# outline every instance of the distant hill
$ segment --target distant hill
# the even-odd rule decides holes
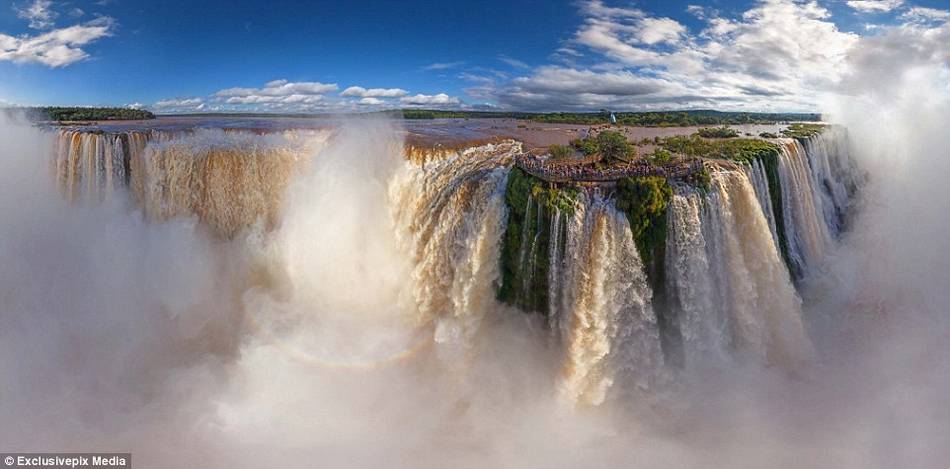
[[[821,121],[821,114],[807,113],[774,113],[728,112],[709,110],[689,110],[687,111],[624,112],[614,112],[617,124],[643,126],[726,125],[799,121]],[[570,113],[559,112],[553,113],[503,112],[487,111],[459,111],[406,109],[401,111],[405,119],[464,118],[510,118],[530,120],[538,122],[590,125],[606,124],[610,122],[610,112]]]
[[[143,120],[154,119],[155,115],[149,111],[137,109],[106,107],[33,107],[19,109],[26,112],[31,119],[45,121],[89,121],[112,120]]]

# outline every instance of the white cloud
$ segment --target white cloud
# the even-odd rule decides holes
[[[200,98],[178,98],[174,99],[170,99],[159,101],[154,104],[154,107],[159,108],[184,107],[191,107],[199,105],[203,103],[203,100]]]
[[[385,104],[385,101],[372,97],[364,97],[357,102],[361,105],[365,105],[376,106]]]
[[[509,57],[505,55],[499,55],[498,59],[512,67],[516,68],[531,69],[530,65],[520,60]]]
[[[200,112],[206,110],[206,104],[202,98],[173,98],[156,102],[150,107],[157,112],[170,113]],[[134,105],[129,105],[129,107],[134,107]]]
[[[85,15],[85,11],[80,8],[77,7],[70,10],[68,14],[69,14],[69,16],[73,18],[77,18],[81,17]]]
[[[850,7],[861,12],[867,13],[876,12],[888,12],[901,6],[905,2],[902,0],[849,0],[845,3]]]
[[[368,89],[358,86],[352,86],[345,89],[340,96],[357,97],[389,98],[406,96],[408,92],[402,89],[396,88],[385,89],[381,88],[376,88]]]
[[[9,61],[17,63],[38,63],[53,67],[63,67],[82,60],[88,57],[88,53],[81,48],[101,38],[111,36],[115,25],[114,19],[108,17],[100,17],[82,24],[54,30],[35,36],[24,35],[16,36],[0,34],[0,61]]]
[[[268,82],[261,88],[254,88],[236,87],[224,89],[217,92],[212,96],[213,100],[219,103],[236,106],[240,109],[269,108],[274,110],[289,111],[306,111],[324,107],[326,100],[324,94],[339,90],[338,84],[326,84],[318,82],[291,82],[287,80],[281,79]]]
[[[55,11],[51,10],[52,0],[35,0],[26,7],[21,7],[13,6],[18,18],[29,20],[29,27],[35,29],[48,29],[54,27],[54,20],[58,15]]]
[[[145,107],[144,104],[138,102],[134,102],[134,103],[127,104],[126,107],[132,109],[141,109]]]
[[[415,94],[417,95],[404,97],[400,101],[402,104],[412,106],[456,106],[461,104],[461,101],[456,97],[452,97],[444,93],[440,93],[435,95]]]
[[[238,87],[225,89],[216,93],[215,96],[224,98],[231,97],[247,98],[254,97],[275,97],[275,98],[299,95],[309,96],[320,95],[338,90],[338,84],[326,84],[318,82],[290,82],[286,80],[274,80],[265,84],[264,88],[242,88]]]
[[[650,45],[664,43],[674,43],[679,41],[682,35],[686,33],[686,28],[681,24],[676,21],[669,18],[644,18],[640,23],[640,29],[636,34],[641,43]]]
[[[463,61],[457,61],[455,62],[451,62],[433,63],[422,67],[423,70],[432,71],[449,69],[453,68],[458,67],[466,63]]]
[[[479,89],[480,97],[492,93],[497,101],[512,109],[596,109],[603,107],[630,109],[703,107],[774,110],[814,110],[817,101],[816,92],[839,80],[844,72],[846,55],[859,36],[838,29],[830,19],[830,13],[814,0],[758,0],[752,8],[733,18],[719,17],[715,11],[694,6],[688,10],[705,20],[706,27],[693,35],[681,24],[669,18],[656,18],[639,9],[605,6],[600,0],[593,0],[581,5],[586,18],[567,47],[584,48],[601,57],[595,64],[540,67],[527,76],[517,78],[492,90]]]
[[[913,7],[901,15],[900,18],[906,21],[917,22],[941,22],[950,21],[950,11],[923,7]]]

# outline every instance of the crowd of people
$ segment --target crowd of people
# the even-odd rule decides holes
[[[618,163],[601,168],[588,164],[567,165],[563,164],[552,165],[543,160],[526,155],[516,158],[517,166],[530,173],[542,179],[555,182],[579,181],[594,182],[603,182],[614,181],[626,177],[644,177],[649,176],[674,177],[684,177],[693,171],[701,169],[702,163],[698,160],[665,166],[658,166],[642,161],[631,163]]]

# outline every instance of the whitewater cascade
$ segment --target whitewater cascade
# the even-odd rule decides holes
[[[505,229],[504,193],[511,157],[521,151],[520,143],[509,141],[472,148],[421,164],[407,163],[390,184],[391,205],[401,239],[411,256],[414,296],[419,309],[419,324],[434,323],[435,339],[438,343],[458,344],[465,348],[471,347],[482,317],[495,305],[495,290],[499,274],[498,263],[500,242]]]
[[[812,168],[804,148],[798,140],[791,139],[782,143],[778,166],[782,188],[781,192],[785,230],[788,247],[788,255],[792,270],[798,275],[821,261],[832,244],[832,235],[824,215],[822,200],[814,183]]]
[[[793,369],[809,356],[811,348],[802,323],[801,303],[779,254],[753,188],[744,171],[717,171],[712,174],[712,189],[704,201],[694,189],[679,188],[672,204],[672,232],[668,239],[669,283],[674,295],[688,363],[731,356],[733,351]]]
[[[859,172],[855,167],[848,150],[846,129],[840,127],[832,126],[820,133],[809,137],[802,142],[804,153],[808,156],[812,177],[812,184],[820,198],[826,224],[834,236],[846,227],[847,211],[852,197],[859,183]]]
[[[299,163],[322,147],[329,136],[324,132],[286,132],[282,134],[262,135],[246,132],[200,129],[180,132],[148,131],[132,131],[113,133],[64,130],[59,132],[52,166],[61,191],[70,202],[109,199],[120,188],[128,188],[127,193],[150,221],[162,221],[177,216],[195,216],[220,237],[228,238],[253,225],[262,224],[264,229],[271,229],[277,224],[283,193]]]
[[[748,165],[744,166],[748,177],[753,185],[757,198],[768,223],[770,231],[776,246],[780,245],[778,234],[778,227],[776,223],[776,210],[771,200],[768,178],[764,163],[759,159],[755,159]]]
[[[662,361],[656,317],[650,305],[651,293],[626,217],[614,207],[612,202],[596,193],[583,199],[577,215],[567,232],[567,249],[571,250],[572,262],[564,265],[564,277],[560,283],[568,291],[560,321],[564,337],[565,357],[562,371],[561,392],[572,402],[594,405],[604,402],[612,385],[620,378],[639,388],[648,388]]]
[[[820,263],[847,222],[847,206],[859,182],[848,155],[844,130],[831,129],[804,139],[777,139],[781,151],[772,159],[756,158],[743,165],[711,165],[709,188],[667,180],[673,191],[667,203],[665,244],[651,251],[659,264],[644,265],[631,226],[631,214],[617,209],[618,188],[611,186],[558,186],[512,169],[513,158],[523,152],[521,144],[510,139],[463,149],[430,152],[408,147],[401,149],[405,160],[382,179],[400,253],[408,257],[411,275],[406,295],[412,297],[414,325],[430,331],[439,350],[462,356],[474,348],[483,318],[497,309],[498,299],[546,315],[557,350],[564,355],[557,385],[566,402],[595,406],[614,396],[651,388],[665,376],[664,364],[698,365],[747,358],[794,370],[812,354],[802,320],[801,301],[792,282]],[[52,166],[60,190],[71,203],[109,199],[123,191],[148,220],[161,221],[180,216],[194,216],[221,238],[231,238],[251,227],[273,230],[280,222],[283,194],[295,175],[330,140],[330,132],[288,132],[266,135],[205,129],[183,132],[135,131],[112,133],[60,130]]]

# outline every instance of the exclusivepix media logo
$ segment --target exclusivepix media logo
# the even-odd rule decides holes
[[[33,467],[49,469],[62,469],[67,468],[72,469],[84,467],[95,467],[119,469],[131,469],[131,453],[9,453],[2,455],[3,467],[9,468],[18,467]]]

